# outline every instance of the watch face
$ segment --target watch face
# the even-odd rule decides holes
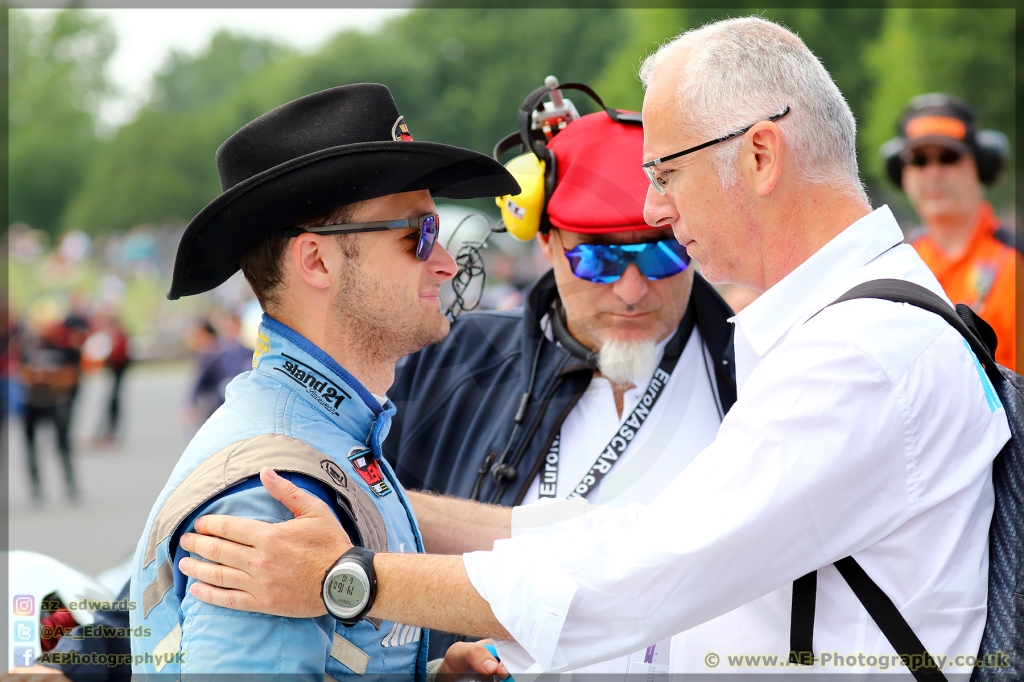
[[[330,598],[341,612],[359,613],[367,598],[367,587],[365,581],[357,574],[363,572],[356,567],[355,571],[347,567],[342,567],[330,576],[327,591]]]

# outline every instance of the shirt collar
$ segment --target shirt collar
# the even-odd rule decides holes
[[[324,351],[293,329],[265,314],[259,329],[253,364],[254,371],[274,377],[293,390],[314,408],[348,431],[355,430],[368,433],[379,415],[392,414],[396,411],[389,399],[382,403],[353,376]]]
[[[733,318],[736,324],[757,356],[762,357],[801,319],[828,303],[832,285],[868,263],[889,249],[903,241],[903,234],[888,206],[882,206],[849,226]]]

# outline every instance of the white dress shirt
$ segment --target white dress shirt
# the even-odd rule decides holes
[[[715,438],[720,421],[714,390],[708,378],[713,361],[700,356],[706,352],[699,331],[695,325],[660,397],[606,477],[593,488],[587,499],[592,504],[608,503],[623,506],[631,502],[648,503]],[[622,414],[618,414],[611,382],[603,377],[595,377],[561,426],[556,498],[564,499],[571,493],[643,397],[654,371],[653,367],[647,376],[634,378],[635,387],[624,392]],[[667,639],[630,654],[577,669],[577,673],[613,675],[668,672],[671,647]],[[545,515],[552,499],[539,500],[539,484],[542,474],[533,481],[524,498],[523,505],[512,510],[515,533],[528,532],[530,527],[547,525],[551,520]],[[660,363],[670,337],[658,344],[655,362]]]
[[[1003,408],[986,400],[985,379],[959,334],[936,316],[913,307],[880,300],[857,300],[822,309],[857,283],[880,278],[905,278],[943,295],[941,287],[901,233],[888,207],[882,207],[846,229],[736,317],[738,400],[722,423],[717,436],[648,506],[589,505],[579,500],[555,501],[560,521],[495,543],[493,551],[463,555],[469,579],[516,642],[499,643],[499,652],[512,672],[562,671],[625,654],[676,634],[671,659],[673,672],[766,672],[730,662],[729,656],[773,655],[784,661],[789,649],[791,582],[818,568],[814,647],[819,663],[795,670],[819,672],[872,672],[883,668],[866,662],[896,653],[832,565],[851,554],[896,605],[929,651],[950,671],[954,655],[977,654],[986,614],[988,533],[993,507],[991,462],[1010,435]],[[844,656],[844,667],[821,663],[826,653]]]

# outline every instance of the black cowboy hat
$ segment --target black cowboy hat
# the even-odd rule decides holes
[[[436,197],[466,199],[519,193],[518,183],[500,163],[481,153],[445,144],[414,141],[388,88],[379,84],[352,84],[321,91],[282,105],[247,124],[225,141],[217,151],[216,160],[223,193],[206,206],[187,226],[177,250],[169,299],[201,293],[220,285],[238,270],[240,258],[246,251],[267,236],[342,205],[408,191],[429,190]]]

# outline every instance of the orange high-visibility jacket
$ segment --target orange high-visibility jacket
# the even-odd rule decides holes
[[[949,257],[930,236],[924,236],[911,243],[932,271],[953,303],[966,303],[993,327],[998,339],[996,361],[1009,368],[1016,370],[1016,359],[1019,353],[1016,329],[1018,313],[1024,302],[1024,255],[1014,247],[1014,236],[1010,229],[1001,225],[990,204],[984,202],[978,221],[963,253],[955,258]]]

